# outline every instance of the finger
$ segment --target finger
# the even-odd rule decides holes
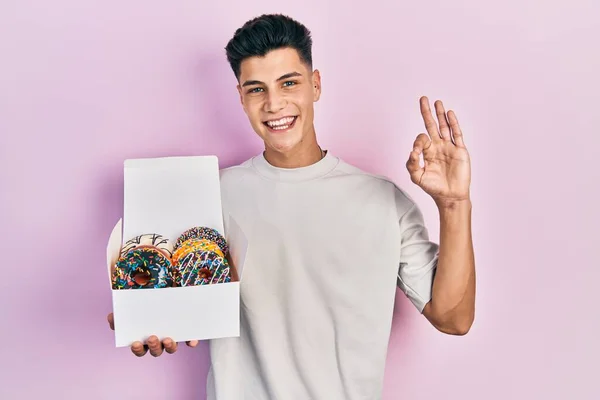
[[[192,340],[190,341],[186,341],[187,346],[194,348],[195,347],[198,345],[198,340]]]
[[[414,144],[413,145],[413,150],[417,152],[419,155],[428,149],[432,144],[432,142],[427,134],[423,133],[420,133],[415,140]]]
[[[417,174],[423,169],[420,165],[420,158],[419,154],[416,150],[412,149],[414,150],[410,152],[409,157],[406,163],[406,167],[409,172],[411,176],[412,179],[413,175]]]
[[[109,313],[107,317],[108,322],[111,330],[114,330],[114,317],[113,313]]]
[[[152,356],[157,357],[161,355],[163,351],[163,348],[161,343],[157,336],[153,335],[148,339],[147,344],[150,352]]]
[[[420,157],[423,153],[432,143],[428,135],[424,133],[420,133],[415,140],[413,145],[413,149],[410,153],[407,161],[406,166],[411,175],[418,173],[422,169],[420,165]]]
[[[449,124],[452,130],[452,135],[454,139],[454,143],[455,143],[457,147],[465,147],[462,130],[459,125],[458,120],[455,113],[451,109],[448,113]]]
[[[450,141],[451,139],[451,133],[447,118],[446,117],[446,113],[442,102],[439,100],[434,103],[439,125],[440,134],[442,139]]]
[[[145,345],[144,347],[143,342],[137,341],[132,344],[131,349],[132,353],[137,356],[140,357],[144,356],[147,353],[148,349]]]
[[[420,160],[419,156],[416,151],[413,150],[410,154],[407,162],[406,163],[407,170],[409,171],[410,178],[413,183],[419,185],[422,178],[425,172],[424,168],[420,166]]]
[[[425,125],[426,129],[430,136],[432,141],[442,140],[435,120],[432,115],[430,107],[428,98],[424,95],[420,100],[420,106],[421,112]]]
[[[169,354],[173,354],[177,349],[177,343],[171,339],[169,338],[165,338],[167,339],[163,340],[163,346],[165,351]]]

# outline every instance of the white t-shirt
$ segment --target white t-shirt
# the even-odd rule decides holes
[[[207,379],[208,400],[309,400],[372,400],[381,398],[384,371],[397,284],[421,313],[431,296],[433,279],[438,257],[438,245],[430,241],[420,210],[407,194],[387,179],[369,174],[346,163],[328,152],[322,160],[307,167],[288,169],[273,167],[261,154],[241,164],[221,171],[222,198],[224,215],[232,215],[250,240],[241,282],[241,337],[212,340],[210,346],[212,365]]]

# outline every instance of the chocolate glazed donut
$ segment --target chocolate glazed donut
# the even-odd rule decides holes
[[[173,270],[170,258],[166,257],[164,253],[156,247],[150,246],[138,246],[128,252],[118,260],[112,277],[113,289],[131,289],[154,288],[162,288],[174,286]]]

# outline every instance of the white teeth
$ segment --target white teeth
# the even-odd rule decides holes
[[[294,119],[294,117],[286,117],[288,118],[283,118],[279,120],[273,121],[268,121],[267,124],[270,127],[274,129],[287,129],[291,123]]]

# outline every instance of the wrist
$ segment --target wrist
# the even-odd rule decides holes
[[[462,199],[436,199],[434,200],[440,212],[445,212],[460,211],[471,210],[472,206],[470,196]]]
[[[441,235],[449,233],[452,235],[456,235],[465,232],[469,232],[471,228],[472,207],[470,199],[466,199],[458,201],[456,200],[438,203],[439,218],[440,222]]]

